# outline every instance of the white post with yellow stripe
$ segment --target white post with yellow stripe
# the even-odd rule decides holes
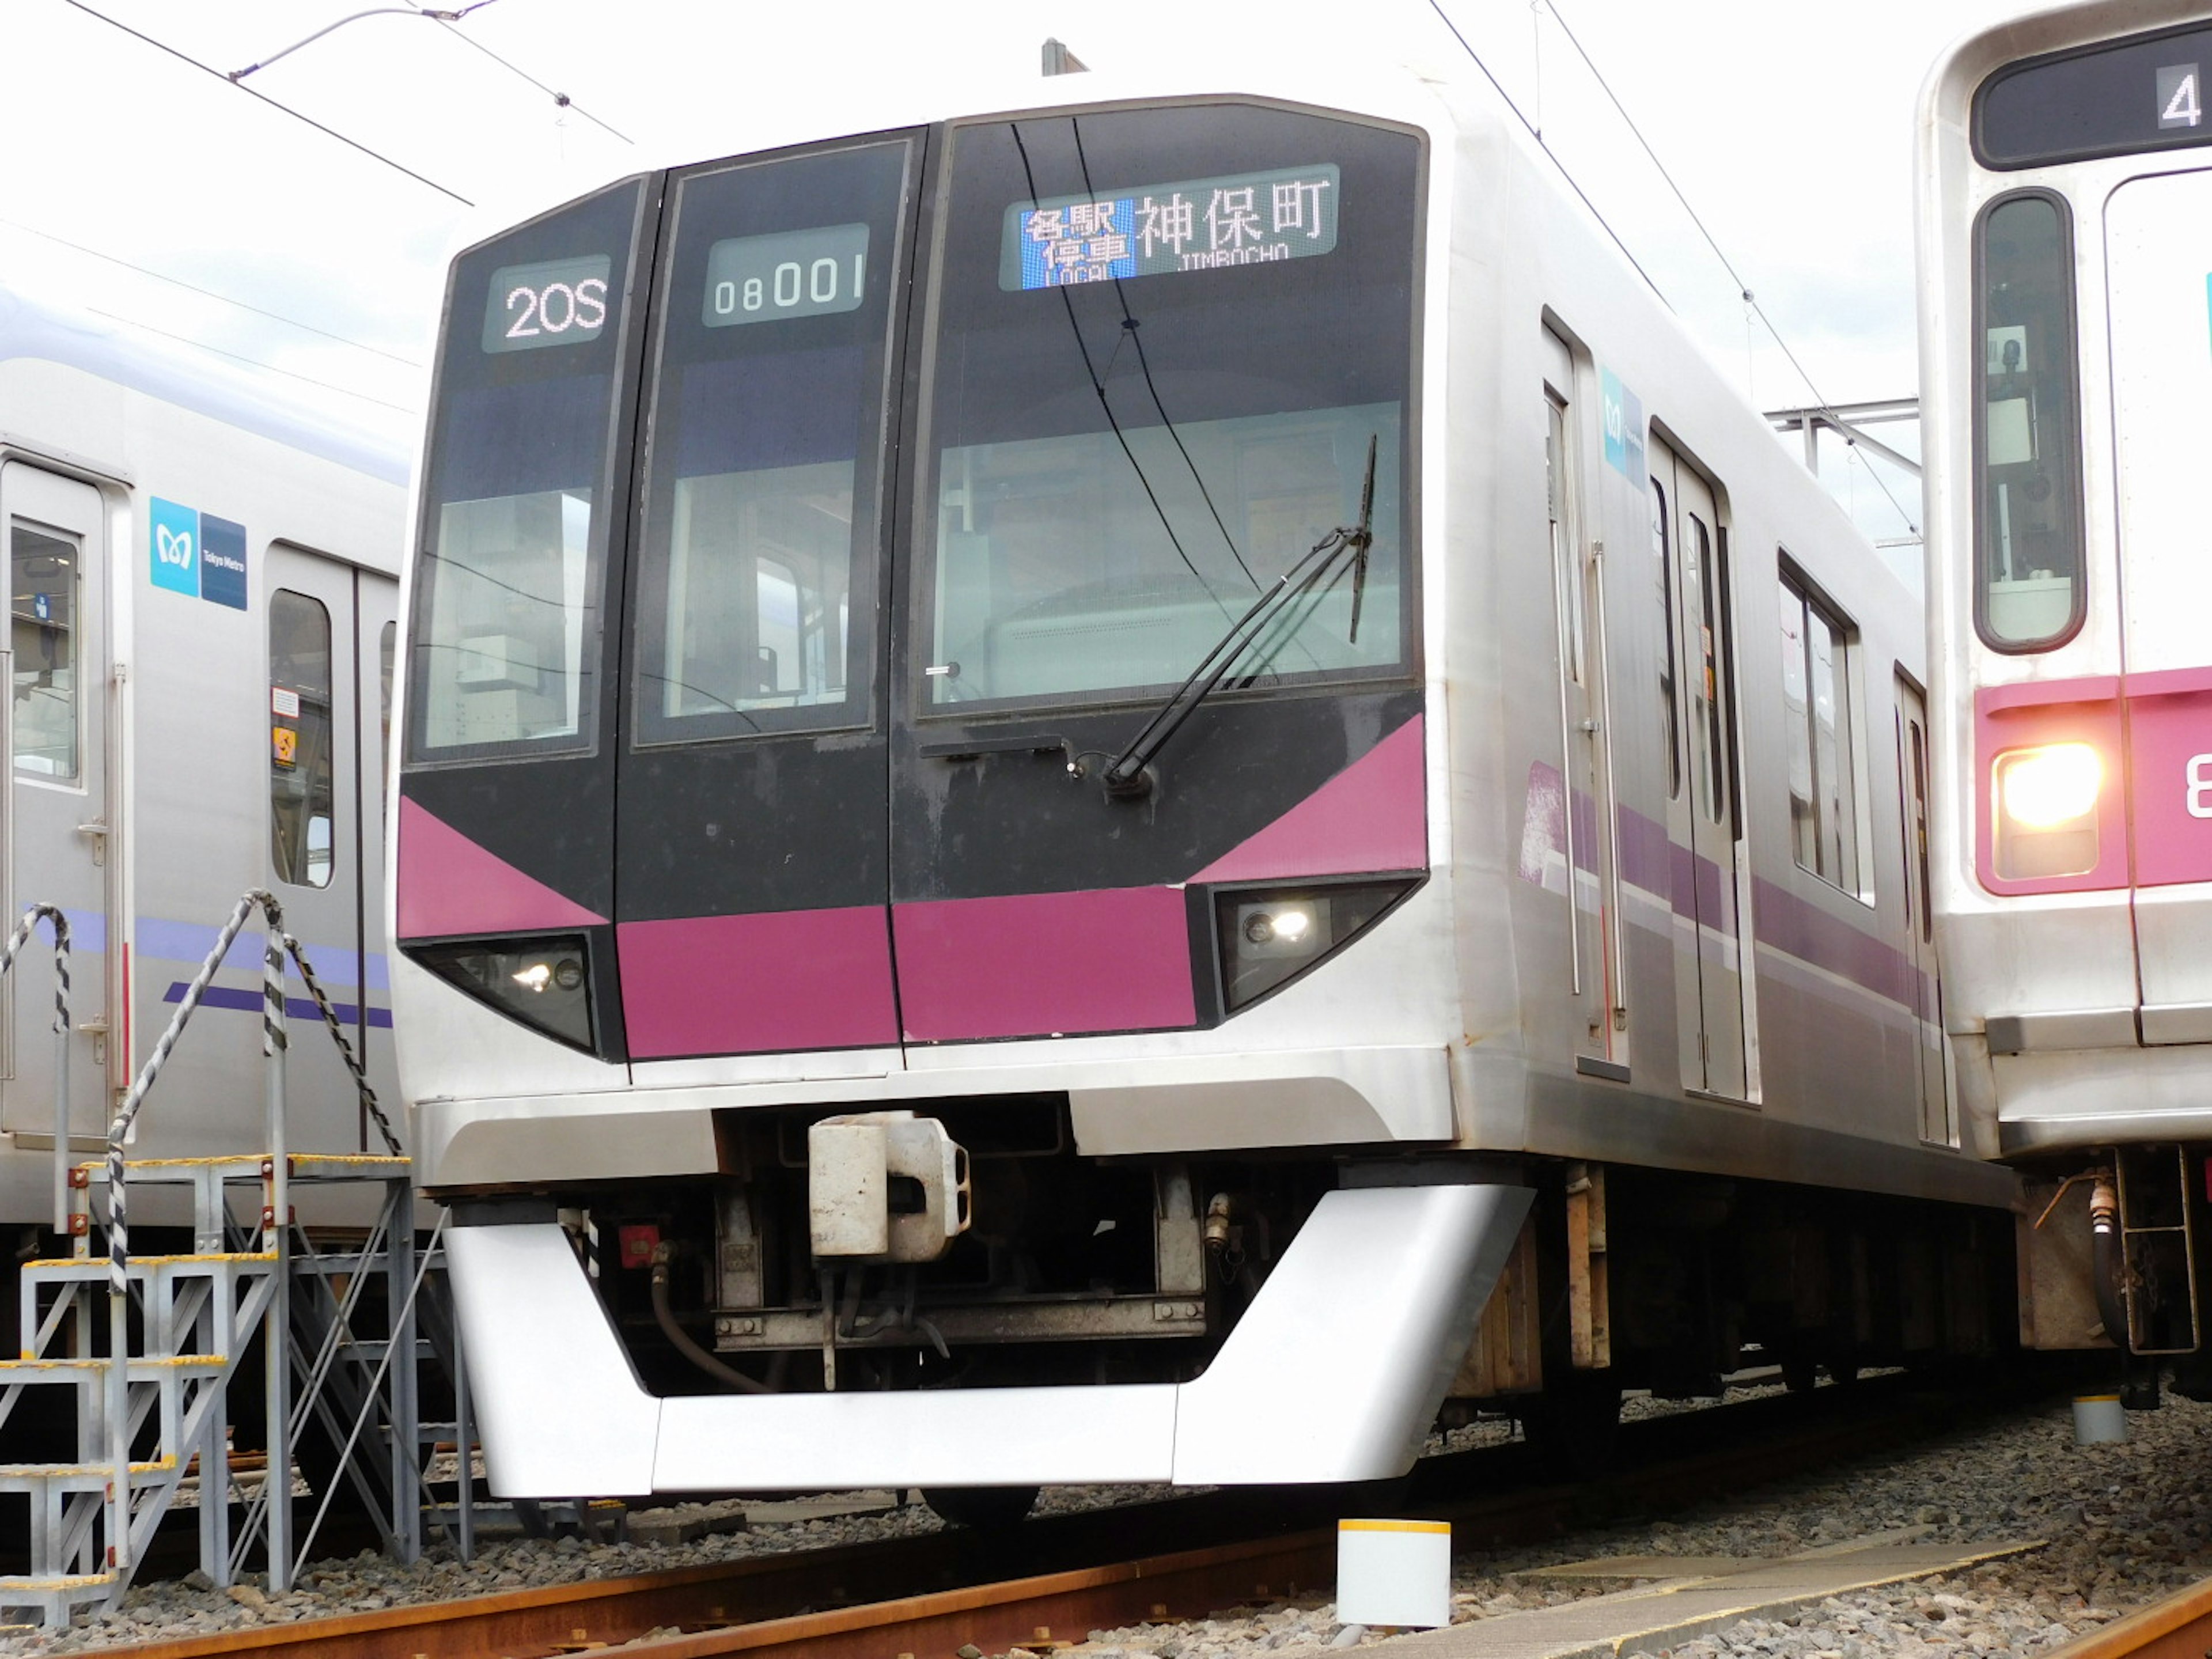
[[[1340,1624],[1436,1629],[1450,1624],[1450,1523],[1424,1520],[1343,1519],[1339,1523],[1337,1618]]]

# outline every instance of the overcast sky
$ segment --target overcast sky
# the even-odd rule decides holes
[[[221,72],[258,63],[372,0],[85,0],[112,23],[66,0],[9,0],[11,55],[0,108],[0,284],[107,314],[265,368],[272,385],[411,441],[418,420],[445,252],[474,204],[580,184],[696,143],[697,156],[854,128],[876,88],[988,82],[1036,75],[1042,39],[1054,34],[1101,70],[1310,52],[1323,63],[1406,59],[1475,73],[1426,0],[492,0],[453,27],[399,10],[354,21],[250,76],[245,84],[387,159],[380,161],[115,27],[119,23]],[[1811,402],[1814,395],[1746,313],[1736,289],[1578,60],[1564,29],[1571,27],[1827,400],[1845,401],[1914,392],[1910,153],[1916,91],[1930,63],[1957,36],[2021,9],[2015,0],[1865,0],[1844,9],[1748,0],[1443,0],[1445,11],[1611,221],[1717,362],[1763,408]],[[1841,467],[1831,479],[1877,537],[1905,530],[1869,481]]]

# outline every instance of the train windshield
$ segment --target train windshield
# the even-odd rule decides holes
[[[710,169],[679,179],[674,193],[672,246],[664,260],[635,617],[637,738],[646,744],[866,722],[875,615],[878,485],[884,446],[888,343],[910,145],[902,140]]]
[[[1419,143],[1395,131],[1276,109],[1217,105],[1083,113],[971,125],[956,131],[927,372],[928,434],[917,611],[926,708],[1130,701],[1176,685],[1253,602],[1334,528],[1356,522],[1371,440],[1376,450],[1372,555],[1360,580],[1348,560],[1287,597],[1231,670],[1229,685],[1386,677],[1411,668],[1413,575],[1405,550],[1418,239]]]
[[[416,762],[586,750],[596,742],[602,604],[623,299],[644,185],[632,180],[466,253],[454,265],[427,468],[410,659],[409,759]]]

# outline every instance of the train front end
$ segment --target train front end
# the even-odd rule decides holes
[[[2025,1340],[2045,1348],[2103,1346],[2178,1360],[2185,1387],[2212,1395],[2206,1326],[2207,1151],[2212,1129],[2212,661],[2201,617],[2211,587],[2197,485],[2212,424],[2207,274],[2212,264],[2212,167],[2200,76],[2212,65],[2212,21],[2100,0],[2051,9],[1966,39],[1935,70],[1924,93],[1920,138],[1921,307],[1930,551],[1929,592],[1940,793],[1935,876],[1948,1025],[1971,1118],[1997,1126],[1992,1153],[2030,1171],[2031,1224],[2022,1230]]]
[[[1450,1054],[1461,1034],[1440,805],[1419,487],[1431,147],[1416,121],[1217,97],[976,118],[745,156],[627,180],[470,249],[453,264],[416,542],[397,842],[395,1004],[427,1186],[453,1206],[450,1253],[495,1483],[517,1495],[815,1486],[1355,1480],[1396,1473],[1411,1461],[1528,1206],[1525,1188],[1433,1157],[1456,1138]]]

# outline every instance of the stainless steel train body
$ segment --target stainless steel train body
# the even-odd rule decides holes
[[[1402,1468],[1445,1396],[1706,1383],[1754,1337],[1801,1363],[1972,1345],[2009,1176],[1961,1154],[1948,1102],[1919,863],[1922,628],[1910,596],[1696,351],[1498,106],[1431,80],[1231,88],[1056,82],[988,112],[633,178],[476,244],[453,264],[410,579],[392,990],[426,1184],[456,1206],[451,1256],[494,1479],[503,1492],[669,1491],[810,1484],[1355,1480]]]
[[[111,1112],[158,1038],[240,894],[254,886],[274,891],[387,1097],[395,1094],[381,913],[383,730],[404,517],[404,455],[295,410],[226,365],[132,342],[109,328],[0,292],[0,525],[4,525],[11,696],[0,904],[9,921],[34,901],[61,906],[71,924],[73,994],[69,1137],[78,1157],[102,1146]],[[132,1155],[171,1158],[251,1152],[262,1146],[259,934],[241,937],[143,1112]],[[0,1220],[50,1226],[54,1121],[53,967],[43,931],[0,988]],[[331,1044],[307,1032],[294,1042],[288,1079],[293,1147],[349,1152],[364,1145],[362,1107]],[[294,980],[293,1022],[318,1024],[304,985]],[[133,1214],[155,1225],[173,1219],[155,1196]]]
[[[2204,629],[2208,535],[2192,500],[2212,412],[2212,155],[2200,73],[2212,65],[2212,12],[2104,3],[2049,9],[1966,40],[1932,72],[1922,100],[1919,163],[1923,370],[1937,775],[1934,875],[1949,1026],[1968,1118],[1995,1127],[1984,1150],[2047,1176],[2039,1196],[2082,1174],[2030,1241],[2027,1334],[2045,1346],[2093,1346],[2124,1321],[2138,1352],[2202,1352],[2197,1261],[2204,1219],[2203,1148],[2212,1139],[2212,646]]]

